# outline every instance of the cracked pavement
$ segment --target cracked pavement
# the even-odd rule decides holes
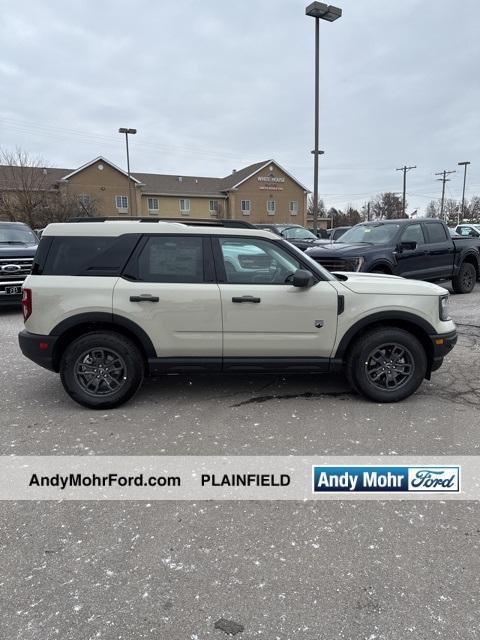
[[[480,626],[479,587],[480,510],[477,503],[345,502],[336,503],[237,502],[118,503],[4,502],[0,504],[0,636],[21,640],[139,639],[194,640],[230,638],[214,624],[221,618],[245,627],[234,638],[388,640],[477,637]],[[353,394],[341,376],[216,376],[200,377],[172,376],[149,380],[134,401],[114,411],[94,413],[73,404],[64,393],[58,377],[33,365],[19,354],[16,335],[22,324],[19,311],[0,311],[1,454],[27,455],[155,455],[285,455],[292,454],[355,455],[476,455],[480,445],[480,378],[477,371],[480,352],[480,286],[471,295],[451,297],[452,316],[458,324],[459,342],[440,370],[412,398],[395,405],[374,405]]]

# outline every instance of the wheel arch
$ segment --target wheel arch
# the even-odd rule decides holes
[[[58,337],[53,351],[53,365],[55,372],[59,371],[61,358],[67,346],[79,336],[95,331],[108,330],[123,335],[136,344],[144,360],[147,372],[148,358],[156,358],[156,353],[152,342],[147,333],[136,323],[120,315],[98,312],[75,315],[64,320],[54,327],[50,334]]]
[[[385,260],[380,259],[369,265],[367,272],[373,273],[377,269],[381,269],[383,273],[393,275],[394,273],[394,267],[392,264]]]
[[[391,327],[400,328],[408,331],[418,339],[424,348],[428,360],[427,378],[429,378],[433,362],[434,353],[433,346],[430,336],[437,333],[434,327],[425,320],[407,312],[381,312],[376,314],[370,315],[354,324],[343,336],[338,346],[334,357],[334,361],[337,366],[343,366],[347,354],[355,341],[362,335],[374,328],[389,328]]]

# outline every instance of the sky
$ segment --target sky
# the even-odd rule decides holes
[[[250,163],[273,158],[309,188],[313,188],[314,73],[314,20],[304,15],[307,2],[296,0],[138,0],[134,2],[122,0],[0,0],[0,148],[11,150],[20,147],[49,166],[75,168],[101,155],[122,167],[126,166],[124,138],[117,132],[119,127],[135,127],[139,133],[131,138],[131,171],[222,177]],[[402,165],[418,165],[407,175],[407,212],[422,211],[431,199],[440,198],[441,186],[436,171],[456,170],[446,188],[446,197],[461,199],[463,171],[456,163],[469,160],[466,196],[480,195],[480,1],[466,0],[338,0],[344,15],[334,23],[320,23],[320,148],[326,152],[320,159],[319,192],[328,207],[360,206],[381,191],[402,191]]]

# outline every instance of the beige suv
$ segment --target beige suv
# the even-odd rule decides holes
[[[394,402],[409,396],[439,366],[456,341],[455,325],[448,316],[448,292],[436,285],[382,274],[330,273],[279,236],[232,221],[217,221],[208,224],[158,221],[99,220],[48,225],[42,236],[32,271],[23,288],[24,331],[18,336],[23,354],[45,368],[59,372],[66,391],[76,401],[90,408],[103,409],[118,406],[133,396],[147,374],[182,372],[321,373],[344,370],[354,390],[377,402]]]

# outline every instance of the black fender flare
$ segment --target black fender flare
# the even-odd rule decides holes
[[[117,326],[125,329],[127,333],[133,335],[142,347],[147,359],[152,358],[156,358],[157,354],[150,338],[146,332],[137,324],[131,320],[117,314],[102,312],[89,312],[74,315],[62,321],[51,330],[50,335],[55,336],[59,338],[67,332],[81,325],[92,324],[107,324],[114,328]]]
[[[422,318],[408,312],[390,311],[386,311],[376,313],[366,316],[351,326],[343,336],[337,348],[335,355],[335,360],[344,360],[346,349],[353,338],[369,326],[375,324],[380,324],[384,322],[387,324],[392,321],[414,325],[426,337],[437,334],[437,332],[431,324]]]

